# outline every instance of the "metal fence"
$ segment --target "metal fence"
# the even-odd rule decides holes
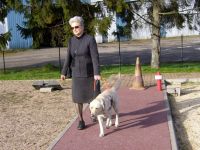
[[[100,65],[117,65],[121,62],[123,64],[135,64],[136,57],[140,57],[141,64],[151,64],[151,54],[152,42],[149,38],[149,40],[142,40],[118,41],[110,43],[106,43],[98,44],[99,53],[100,57]],[[61,48],[49,48],[33,50],[29,50],[15,53],[4,53],[5,61],[5,69],[12,68],[21,68],[25,67],[27,68],[41,66],[48,64],[51,64],[56,66],[60,66],[60,60],[63,65],[66,54],[66,48],[65,47]],[[160,61],[161,63],[166,62],[181,62],[200,61],[200,36],[189,36],[191,37],[179,36],[181,37],[169,38],[162,38],[160,44],[161,42]],[[4,69],[3,57],[0,60],[0,69]],[[121,57],[119,57],[119,52],[120,50]],[[60,55],[60,59],[59,58]]]

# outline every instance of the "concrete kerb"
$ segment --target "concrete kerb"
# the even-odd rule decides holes
[[[47,149],[48,150],[52,150],[54,147],[59,141],[63,136],[65,133],[72,125],[76,120],[78,117],[78,115],[77,115],[73,118],[72,119],[70,122],[71,123],[68,123],[64,129],[53,141],[49,146]],[[88,104],[85,104],[83,110],[84,111],[88,106]]]
[[[177,140],[176,136],[173,122],[172,118],[171,109],[169,102],[168,95],[167,97],[167,92],[165,82],[162,82],[162,87],[164,87],[163,89],[164,99],[167,110],[167,117],[169,130],[170,136],[171,146],[172,150],[178,150]]]
[[[172,83],[181,83],[194,82],[200,82],[200,78],[183,78],[179,79],[165,79],[165,81]]]

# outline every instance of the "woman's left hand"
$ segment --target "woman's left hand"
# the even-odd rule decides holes
[[[94,75],[94,79],[97,80],[101,80],[101,76],[99,75]]]

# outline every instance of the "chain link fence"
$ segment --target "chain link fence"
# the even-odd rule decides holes
[[[104,43],[98,44],[99,53],[100,57],[100,65],[119,65],[119,63],[124,64],[135,64],[136,57],[140,57],[141,64],[151,64],[151,54],[152,42],[149,38],[148,40],[139,40],[119,41],[108,43]],[[14,68],[26,68],[42,66],[49,64],[51,64],[55,66],[62,67],[66,54],[66,47],[60,48],[48,48],[33,50],[22,51],[15,53],[5,53],[3,61],[3,55],[1,52],[0,67],[1,70],[5,69]],[[183,62],[200,61],[200,36],[179,36],[181,37],[162,38],[160,44],[161,48],[160,55],[160,63],[173,62]],[[120,56],[118,55],[120,51]]]

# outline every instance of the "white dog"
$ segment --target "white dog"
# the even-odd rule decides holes
[[[112,117],[111,119],[112,113],[112,108],[113,108],[116,114],[115,123],[115,127],[118,127],[119,125],[119,101],[117,93],[118,88],[120,87],[120,83],[121,83],[120,79],[118,79],[114,86],[111,88],[107,89],[96,97],[90,104],[89,106],[92,118],[93,117],[97,117],[99,124],[100,132],[99,137],[103,137],[104,135],[103,119],[107,117],[106,126],[108,129],[111,125],[112,127]]]

